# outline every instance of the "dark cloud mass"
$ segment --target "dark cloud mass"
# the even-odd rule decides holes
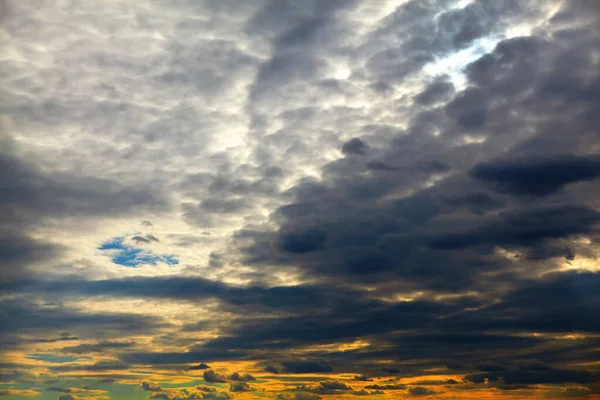
[[[0,68],[0,396],[74,400],[139,397],[169,400],[255,398],[306,400],[361,398],[596,398],[600,390],[600,9],[594,0],[553,1],[423,0],[369,2],[365,0],[140,1],[120,0],[103,5],[78,0],[64,3],[26,1],[0,3],[0,35],[7,40]]]

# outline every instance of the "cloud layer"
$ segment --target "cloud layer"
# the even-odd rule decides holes
[[[385,1],[185,1],[38,2],[26,0],[0,3],[0,34],[7,44],[0,52],[0,380],[0,395],[21,398],[101,400],[108,398],[199,399],[266,398],[305,400],[333,398],[593,398],[599,394],[600,232],[600,10],[593,0],[551,1],[431,0]]]

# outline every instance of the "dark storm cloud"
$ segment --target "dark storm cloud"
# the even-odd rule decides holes
[[[596,157],[569,155],[556,155],[546,159],[538,160],[533,159],[486,163],[475,166],[472,172],[473,176],[481,180],[490,182],[497,185],[499,189],[515,195],[523,195],[542,196],[552,194],[560,190],[565,185],[579,181],[592,180],[600,177],[600,158]]]
[[[333,371],[333,367],[327,363],[320,361],[305,360],[301,361],[283,361],[281,364],[283,368],[283,372],[300,374],[307,373],[324,373]]]
[[[235,304],[238,310],[250,310],[258,305],[266,306],[268,297],[272,295],[272,308],[307,313],[309,309],[317,314],[264,320],[255,318],[225,329],[228,336],[211,340],[186,352],[176,353],[154,353],[132,352],[119,355],[126,362],[144,364],[167,364],[196,362],[200,360],[230,360],[252,355],[256,352],[268,352],[271,347],[279,351],[290,347],[347,340],[355,337],[376,335],[378,343],[386,343],[387,351],[377,350],[377,344],[373,348],[328,355],[330,362],[349,357],[366,360],[382,357],[400,357],[404,359],[420,359],[433,357],[451,362],[455,351],[461,348],[464,355],[476,359],[490,348],[512,352],[541,346],[549,341],[539,338],[511,336],[514,331],[560,331],[566,329],[597,331],[598,327],[592,315],[599,305],[595,293],[599,293],[597,274],[566,274],[562,273],[542,284],[532,281],[497,305],[453,316],[464,308],[479,304],[471,302],[451,304],[416,302],[391,305],[361,297],[358,293],[340,291],[337,308],[324,307],[318,297],[298,305],[299,300],[308,297],[308,288],[278,288],[266,289],[252,288],[215,292],[215,296],[226,304]],[[138,295],[180,298],[185,295],[185,287],[169,293],[167,285],[179,282],[168,280],[145,279],[128,282],[126,293]],[[279,364],[271,364],[271,372],[301,373],[332,372],[333,366],[325,361],[282,360]],[[389,331],[419,329],[422,333],[415,335],[404,334],[396,338],[388,337]],[[507,335],[463,333],[475,330],[507,330]],[[580,358],[593,357],[589,346],[579,353]],[[101,283],[109,291],[123,281]],[[197,299],[198,282],[186,295]],[[568,352],[561,355],[547,354],[557,360],[564,359]],[[164,289],[160,292],[151,290],[155,283]],[[558,304],[550,309],[545,307],[550,301]],[[329,288],[329,301],[336,292]],[[328,318],[322,318],[321,313],[328,313]],[[432,334],[441,329],[445,334]],[[136,289],[134,282],[142,287]]]
[[[21,299],[6,299],[0,301],[3,312],[1,318],[0,331],[7,335],[15,333],[55,331],[68,326],[76,332],[85,332],[87,337],[102,337],[102,335],[115,335],[119,332],[148,332],[166,325],[162,320],[135,314],[119,313],[90,313],[72,308],[61,306],[51,306],[41,305]],[[103,328],[98,330],[99,326]]]
[[[354,154],[357,155],[366,155],[367,151],[369,147],[364,141],[359,138],[353,138],[348,141],[342,144],[341,151],[343,154],[348,155]]]
[[[599,377],[595,377],[587,371],[583,370],[575,370],[555,368],[551,366],[537,362],[539,363],[530,363],[512,367],[502,371],[490,372],[483,372],[478,374],[466,375],[465,380],[475,383],[480,383],[486,380],[490,382],[501,382],[508,385],[552,384],[571,383],[587,384],[599,379]]]
[[[344,159],[333,162],[324,167],[323,182],[304,182],[289,191],[296,199],[278,210],[275,221],[279,226],[278,232],[255,232],[254,244],[240,249],[249,256],[243,260],[249,263],[298,266],[309,275],[325,276],[334,279],[357,280],[352,275],[396,275],[418,286],[449,290],[456,281],[455,291],[476,284],[479,272],[485,269],[497,270],[505,267],[506,261],[491,254],[473,253],[472,249],[491,251],[495,245],[526,251],[530,260],[548,259],[561,255],[570,259],[575,256],[567,242],[580,235],[595,235],[598,214],[583,193],[573,193],[549,204],[515,206],[513,201],[499,194],[487,194],[488,184],[499,179],[514,192],[521,186],[528,186],[520,192],[525,195],[539,187],[569,190],[572,182],[586,183],[590,176],[589,163],[578,160],[589,156],[565,153],[565,149],[593,148],[592,132],[594,124],[587,117],[574,120],[571,128],[563,122],[572,115],[593,116],[596,105],[585,92],[577,101],[562,102],[558,113],[555,105],[567,96],[575,96],[571,92],[554,90],[552,103],[546,95],[537,95],[550,77],[563,80],[566,72],[576,86],[598,79],[597,69],[592,68],[594,61],[585,55],[592,42],[582,28],[580,47],[570,48],[538,38],[516,38],[501,42],[491,54],[485,55],[467,68],[471,86],[459,93],[440,109],[423,114],[415,113],[411,126],[381,158],[387,166],[387,159],[410,162],[413,153],[435,159],[453,171],[452,177],[428,189],[414,189],[431,175],[409,166],[400,173],[367,177],[356,174],[353,165]],[[518,178],[497,178],[497,169],[490,170],[491,161],[499,159],[513,159],[518,156],[525,161]],[[315,238],[304,232],[323,232],[310,245],[300,246],[305,250],[293,253],[294,246],[272,248],[280,236],[303,239]],[[545,152],[544,160],[552,160],[553,165],[578,167],[561,169],[558,183],[541,182],[549,172],[545,165],[534,166]],[[485,143],[455,146],[456,135],[468,135],[472,132],[487,138]],[[581,61],[576,74],[563,66],[563,57]],[[392,204],[387,200],[389,194],[404,191],[414,193]],[[541,79],[523,80],[523,69]],[[537,128],[535,135],[525,135],[522,131]],[[476,215],[459,215],[465,208]],[[484,214],[502,211],[496,218]],[[447,235],[436,233],[447,229],[453,232]],[[437,137],[424,129],[441,132]],[[529,86],[529,96],[521,96]],[[504,13],[502,6],[494,12]],[[518,13],[522,6],[514,5]],[[441,252],[453,249],[453,254]],[[468,265],[481,265],[476,269]]]
[[[458,249],[486,245],[516,247],[526,247],[535,245],[551,239],[565,238],[573,235],[591,233],[596,225],[600,220],[600,213],[590,208],[573,205],[565,205],[558,207],[550,207],[530,208],[516,212],[507,213],[499,218],[465,233],[458,232],[441,236],[430,241],[429,245],[433,248],[440,249]]]
[[[303,232],[285,233],[281,235],[280,243],[279,246],[282,251],[289,253],[307,253],[326,249],[325,248],[326,233],[315,229],[310,229]]]
[[[357,166],[355,157],[346,157],[325,165],[321,181],[304,180],[288,191],[293,200],[273,213],[274,231],[247,229],[238,232],[242,260],[258,267],[292,268],[333,288],[349,284],[376,287],[381,294],[414,290],[462,293],[471,290],[482,293],[479,299],[456,304],[423,301],[386,306],[376,301],[362,308],[361,301],[347,314],[342,306],[329,308],[328,318],[308,313],[269,322],[250,321],[228,331],[228,336],[204,343],[204,349],[238,349],[242,351],[281,349],[372,335],[375,345],[360,350],[318,355],[337,368],[336,359],[372,360],[392,356],[399,360],[432,358],[447,364],[453,361],[451,349],[464,349],[464,360],[473,363],[484,358],[491,348],[500,351],[501,358],[527,349],[560,363],[568,359],[566,341],[515,335],[529,332],[600,331],[592,316],[599,303],[593,294],[597,280],[595,273],[562,273],[538,280],[534,271],[549,272],[562,262],[593,251],[575,243],[582,238],[597,242],[600,215],[590,193],[598,193],[592,181],[598,176],[594,134],[597,102],[593,101],[598,76],[597,63],[587,52],[597,48],[597,34],[576,26],[570,33],[555,31],[559,41],[546,40],[543,33],[538,37],[508,39],[467,67],[468,87],[455,94],[453,85],[447,81],[434,82],[414,98],[417,103],[430,109],[412,113],[406,130],[385,149],[379,148],[377,137],[369,139],[369,160]],[[442,35],[431,45],[440,50],[464,46],[522,14],[535,13],[527,8],[531,3],[495,4],[477,1],[469,7],[439,17]],[[404,73],[391,52],[375,55],[366,66],[379,77]],[[408,3],[389,18],[419,24],[417,16],[429,17],[435,7]],[[343,144],[342,154],[367,155],[361,139]],[[575,358],[593,359],[597,353],[586,343]],[[450,172],[450,176],[432,185],[423,185],[432,177]],[[497,250],[512,250],[518,253],[518,263],[501,254]],[[485,141],[465,144],[461,138],[482,137]],[[363,174],[365,167],[394,174]],[[439,167],[425,168],[422,159],[435,160]],[[319,24],[315,22],[304,32],[310,37]],[[270,363],[270,372],[282,372],[281,365]],[[390,334],[405,330],[420,331],[416,334]],[[414,389],[414,395],[427,394],[427,389]],[[415,55],[419,53],[417,40],[411,43]],[[543,346],[557,346],[554,354]],[[567,60],[578,63],[567,69]],[[475,15],[485,16],[481,25]],[[399,70],[386,69],[387,63]],[[544,289],[555,284],[556,290]]]

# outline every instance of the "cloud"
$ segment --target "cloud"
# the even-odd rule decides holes
[[[308,392],[322,394],[338,394],[354,390],[353,387],[340,380],[328,380],[326,381],[320,381],[317,385],[313,386],[308,386],[304,385],[298,386],[295,390],[302,392]]]
[[[228,380],[226,376],[220,373],[213,370],[208,370],[203,373],[204,380],[208,382],[213,382],[224,383],[228,382]]]
[[[421,105],[428,106],[438,103],[442,102],[447,99],[453,94],[454,90],[454,85],[450,82],[444,79],[440,79],[428,85],[424,91],[423,91],[414,98],[415,102]]]
[[[104,312],[88,312],[75,308],[58,305],[42,305],[26,300],[7,299],[0,301],[0,305],[5,312],[0,330],[6,334],[18,332],[44,332],[60,330],[67,326],[79,332],[85,332],[88,337],[99,337],[112,334],[116,336],[138,332],[150,332],[157,328],[166,324],[162,319],[130,313]],[[98,327],[102,327],[101,332],[98,331]]]
[[[511,385],[553,384],[562,383],[581,383],[579,384],[591,383],[594,379],[588,371],[584,370],[574,370],[557,368],[541,363],[524,363],[517,366],[513,366],[506,370],[495,372],[485,372],[476,374],[468,375],[464,378],[468,381],[476,383],[482,382],[486,380],[490,382]]]
[[[344,143],[341,148],[341,152],[346,155],[366,155],[367,151],[369,147],[364,141],[359,138],[353,138],[348,141]]]
[[[126,349],[134,346],[136,344],[133,342],[121,342],[106,341],[102,341],[92,344],[82,344],[75,346],[62,347],[61,352],[66,353],[84,354],[91,353],[103,352],[112,349]]]
[[[32,356],[48,376],[27,375],[24,359],[5,364],[2,379],[22,385],[68,376],[82,380],[103,377],[125,382],[166,374],[178,383],[184,371],[202,370],[205,380],[231,385],[231,391],[169,385],[146,395],[165,399],[228,398],[249,388],[250,375],[230,371],[264,369],[274,376],[251,382],[260,394],[287,399],[318,399],[327,395],[372,396],[388,389],[428,397],[434,384],[449,393],[475,387],[483,392],[525,390],[541,397],[596,383],[599,288],[598,128],[599,120],[598,16],[593,1],[406,1],[399,5],[364,1],[132,2],[98,6],[95,2],[72,2],[66,7],[24,0],[12,3],[2,21],[8,41],[0,75],[5,100],[0,108],[0,286],[0,346],[15,354]],[[455,381],[430,377],[451,365]],[[385,374],[411,378],[409,386],[379,377]],[[333,371],[358,380],[324,380]],[[116,381],[107,396],[126,390]],[[224,362],[228,375],[209,369]],[[64,344],[68,338],[80,338],[77,345]],[[66,325],[72,334],[59,336]]]
[[[323,398],[322,397],[318,395],[313,393],[303,392],[295,392],[297,393],[290,394],[286,393],[278,394],[276,398],[278,399],[276,400],[320,400]]]
[[[306,373],[324,373],[333,371],[333,367],[325,362],[320,361],[306,360],[301,360],[297,361],[284,361],[281,363],[283,367],[283,371],[289,373],[303,374]]]
[[[242,374],[238,372],[235,372],[229,376],[228,379],[236,381],[252,381],[256,380],[256,378],[250,374]]]
[[[141,383],[141,386],[143,390],[151,392],[158,392],[162,391],[162,390],[161,386],[153,382],[148,382],[146,381]]]
[[[521,195],[542,196],[552,194],[560,190],[564,186],[579,181],[591,180],[600,177],[600,159],[592,157],[566,154],[562,156],[556,155],[551,158],[539,160],[532,159],[498,162],[476,165],[471,174],[478,179],[496,184],[502,190],[515,195]]]
[[[163,388],[156,384],[151,382],[143,382],[142,385],[143,389],[153,393],[149,398],[153,399],[176,400],[182,400],[201,399],[212,400],[231,399],[235,397],[230,393],[217,388],[204,385],[198,385],[194,387],[188,387],[172,389],[170,388]]]
[[[245,382],[235,382],[230,385],[230,391],[235,392],[247,392],[254,391],[255,387]]]
[[[212,368],[210,366],[204,363],[200,363],[200,364],[193,366],[190,367],[186,369],[186,371],[201,370],[208,369]]]
[[[369,385],[365,386],[365,389],[382,390],[405,390],[407,385],[403,384],[387,384],[383,385],[375,384],[373,385]]]
[[[412,387],[408,389],[408,393],[413,396],[421,396],[434,394],[437,393],[433,390],[424,387],[416,386],[417,387]]]

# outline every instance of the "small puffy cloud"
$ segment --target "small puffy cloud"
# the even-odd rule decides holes
[[[226,376],[220,373],[213,370],[209,370],[204,372],[203,376],[205,381],[213,383],[224,383],[228,382],[228,380]]]
[[[437,393],[433,390],[424,387],[418,386],[409,389],[408,392],[410,395],[417,396],[421,396],[433,394]]]
[[[229,376],[230,381],[231,380],[238,381],[253,381],[257,379],[250,374],[242,374],[238,372],[235,372]]]
[[[230,391],[233,392],[247,392],[255,390],[255,388],[251,385],[246,382],[235,382],[230,385]]]

